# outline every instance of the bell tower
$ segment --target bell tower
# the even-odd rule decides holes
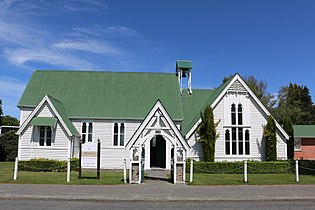
[[[183,78],[187,78],[187,92],[190,94],[192,94],[191,81],[191,77],[192,61],[188,60],[177,60],[176,63],[176,75],[178,78],[178,80],[180,88],[180,93],[182,96],[182,91],[183,87],[182,83]]]

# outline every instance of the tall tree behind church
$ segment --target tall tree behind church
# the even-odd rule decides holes
[[[302,125],[315,124],[315,111],[309,91],[309,89],[305,86],[290,83],[289,86],[282,87],[279,92],[278,99],[278,105],[275,111],[274,115],[279,121],[283,121],[283,120],[287,115],[291,120],[293,124],[298,124]]]

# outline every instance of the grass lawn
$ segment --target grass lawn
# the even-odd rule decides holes
[[[193,181],[190,185],[241,185],[245,184],[252,185],[276,185],[297,184],[315,184],[315,175],[300,175],[300,182],[298,183],[295,180],[295,174],[248,174],[248,183],[243,183],[243,174],[194,174]],[[189,180],[189,174],[187,174],[186,180]]]
[[[85,170],[82,174],[83,179],[79,180],[78,177],[78,172],[71,172],[71,176],[70,183],[66,183],[66,176],[67,176],[66,172],[38,172],[18,171],[18,180],[14,181],[13,179],[14,167],[14,162],[0,162],[0,183],[8,183],[31,184],[57,184],[90,185],[108,185],[123,184],[123,172],[119,172],[101,171],[101,179],[99,180],[96,179],[96,172],[86,171]]]

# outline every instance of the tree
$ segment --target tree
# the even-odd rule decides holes
[[[277,159],[277,148],[276,129],[276,125],[275,120],[271,117],[273,116],[268,116],[267,121],[267,125],[264,126],[263,135],[264,135],[265,147],[265,160],[268,161],[276,161]]]
[[[276,100],[274,99],[274,95],[267,92],[267,83],[261,80],[262,81],[259,81],[255,78],[253,76],[249,76],[244,79],[246,83],[256,96],[264,105],[269,111],[272,111],[275,104],[276,104]]]
[[[216,128],[220,121],[216,123],[214,123],[214,119],[212,107],[208,105],[205,109],[203,114],[202,112],[201,115],[201,119],[202,121],[199,126],[198,133],[200,136],[199,142],[201,142],[203,150],[204,157],[204,161],[207,162],[214,162],[215,150],[215,143],[218,136],[217,131],[216,133]]]
[[[306,125],[315,123],[315,111],[309,91],[309,89],[305,86],[290,83],[289,86],[282,87],[278,95],[278,106],[275,111],[274,115],[279,121],[283,121],[285,116],[288,116],[292,122],[292,124],[297,124]]]
[[[293,159],[294,157],[294,131],[291,119],[286,115],[285,114],[283,121],[280,121],[281,125],[282,123],[283,128],[289,136],[289,139],[287,143],[287,155],[288,159]]]
[[[14,117],[7,115],[5,116],[3,116],[2,119],[2,125],[11,126],[18,126],[19,124],[19,120],[18,120]]]
[[[0,127],[2,124],[2,117],[3,113],[2,108],[2,99],[0,99]]]
[[[0,136],[0,161],[14,161],[18,151],[18,137],[15,133],[15,131],[11,131],[9,132],[4,134]]]

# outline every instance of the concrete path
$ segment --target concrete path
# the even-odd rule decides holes
[[[179,184],[175,185],[165,182],[159,182],[159,184],[142,184],[106,186],[76,185],[77,186],[67,185],[40,185],[36,184],[32,185],[28,184],[0,184],[0,199],[36,199],[59,200],[78,200],[111,201],[183,201],[214,201],[263,200],[315,200],[315,185],[263,186],[251,186],[247,185],[237,186],[189,186]]]

